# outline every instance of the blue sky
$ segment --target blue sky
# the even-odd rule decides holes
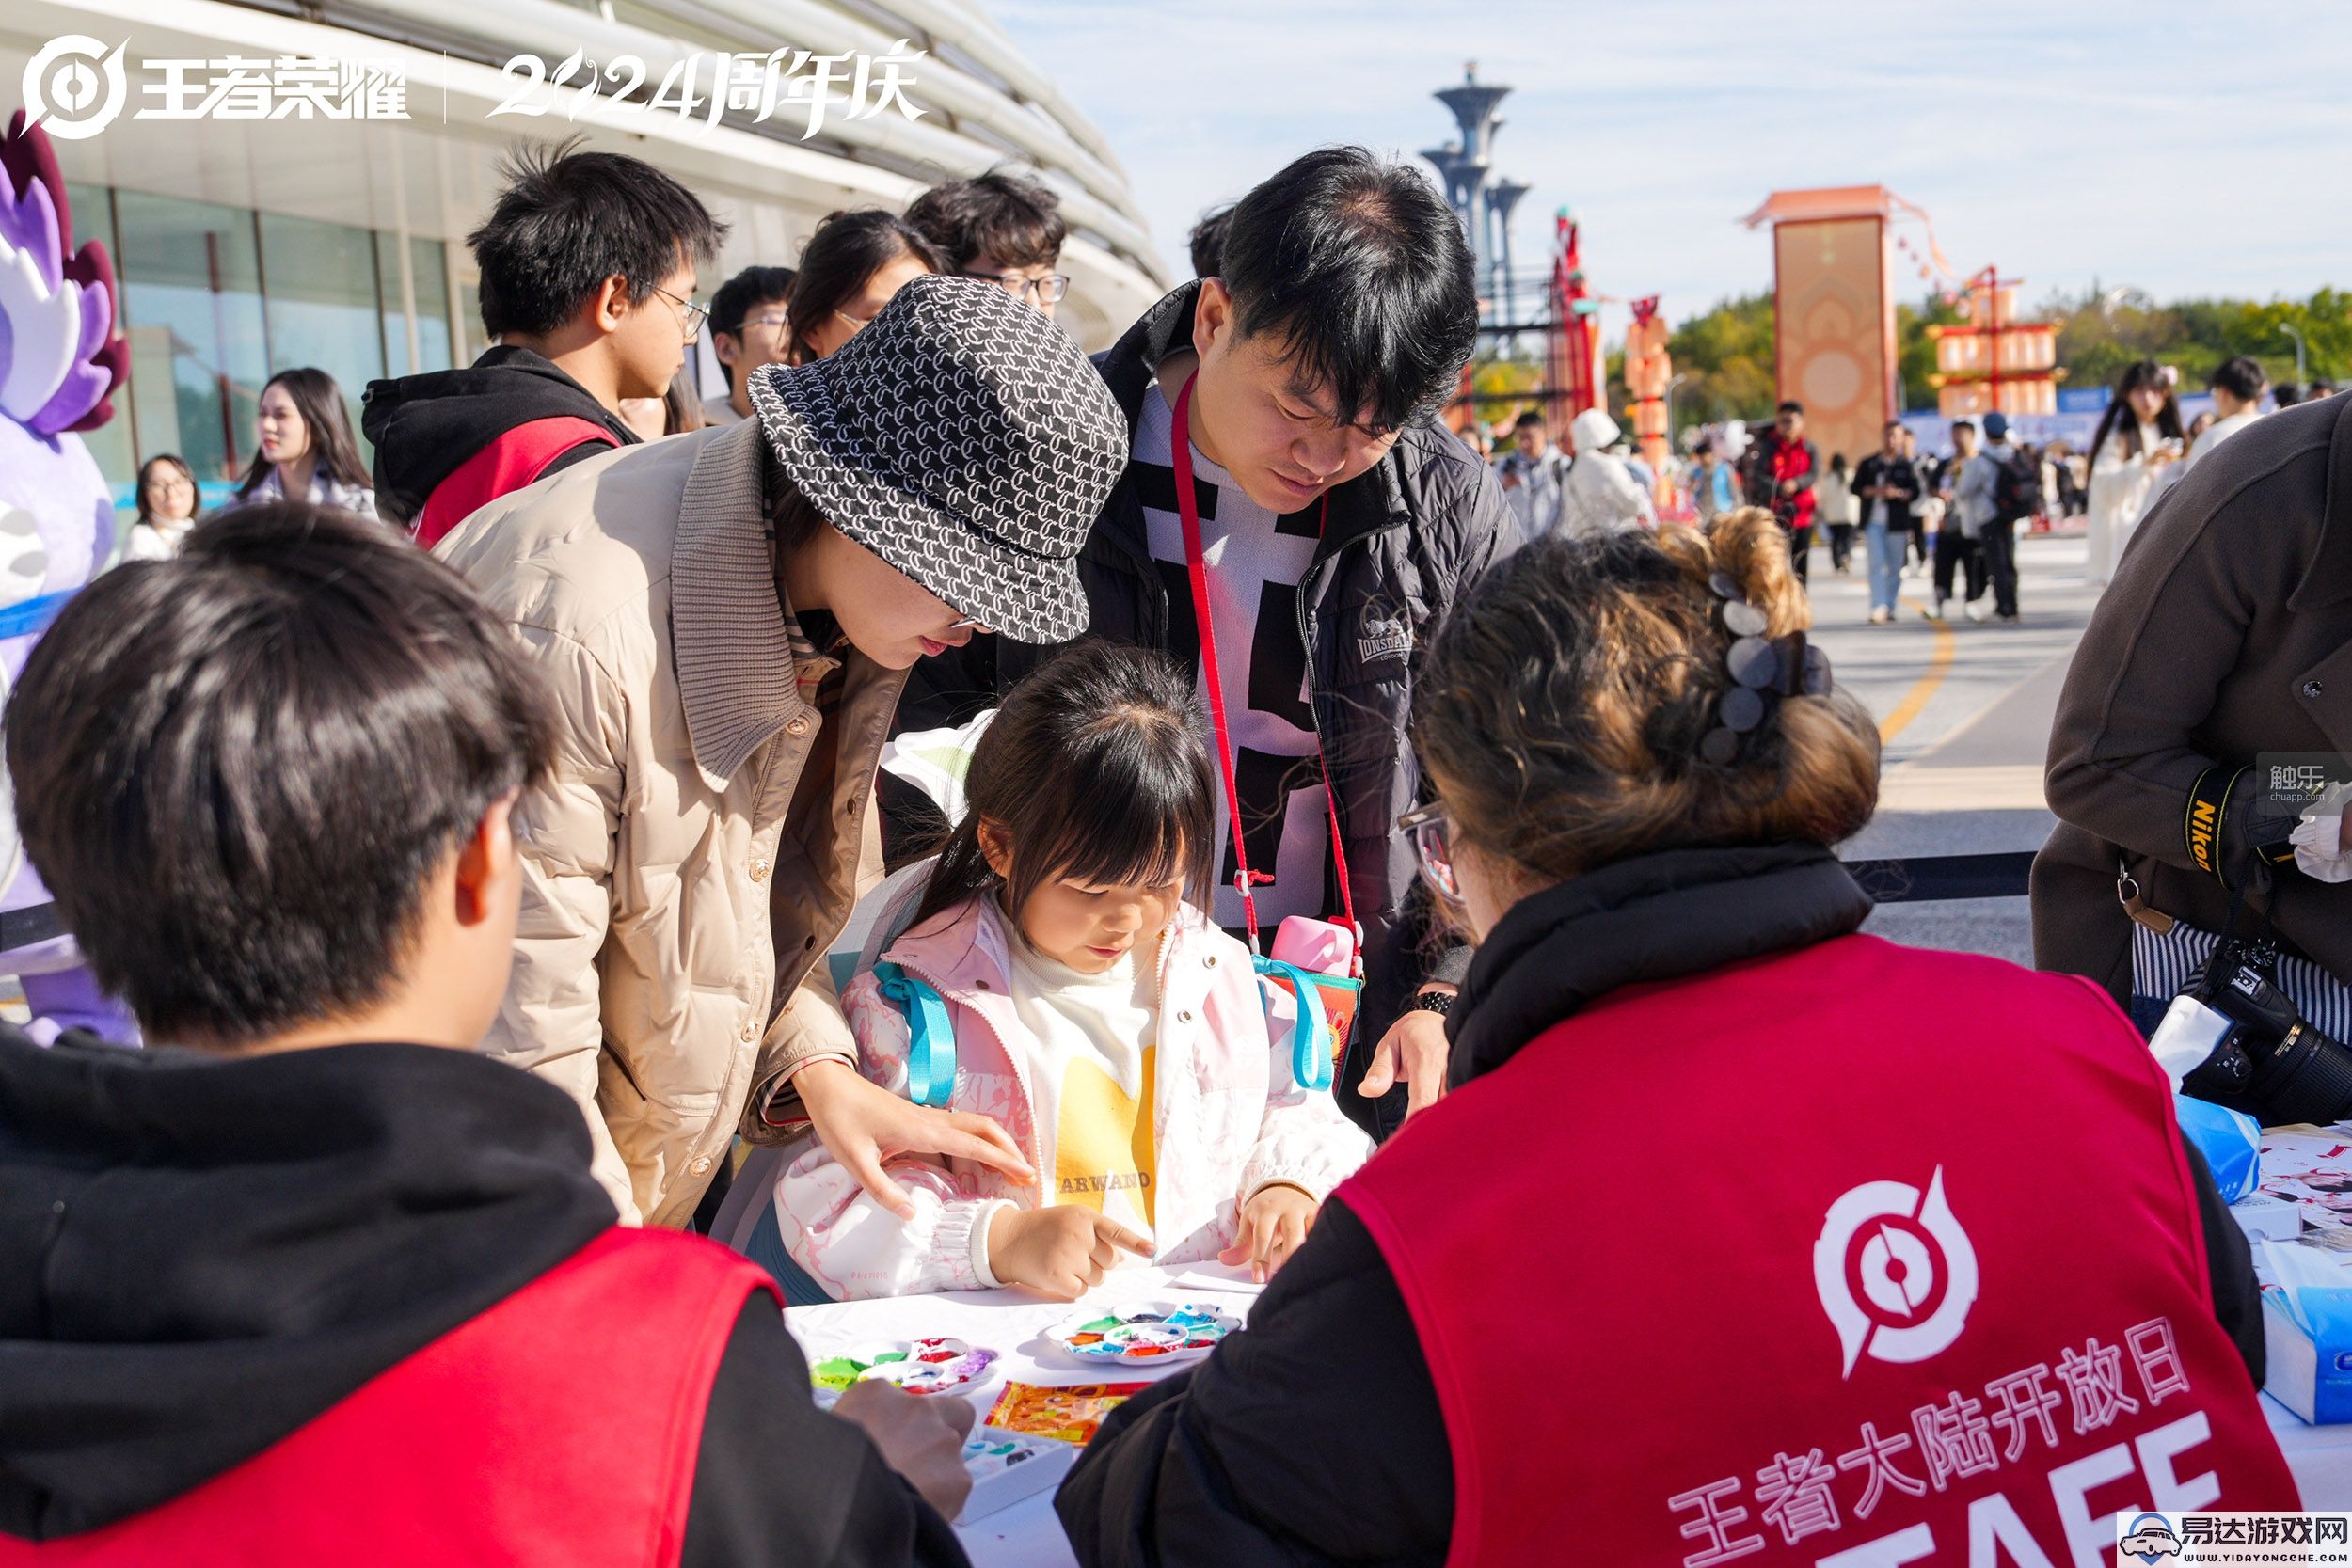
[[[2173,4],[1989,3],[1963,6],[1701,0],[1407,5],[1387,0],[1211,0],[1182,6],[1126,0],[993,0],[990,13],[1109,136],[1171,268],[1184,276],[1184,236],[1197,215],[1315,144],[1348,140],[1408,155],[1450,138],[1452,117],[1429,96],[1476,58],[1481,81],[1513,86],[1495,145],[1497,170],[1532,184],[1513,238],[1521,265],[1546,253],[1553,210],[1566,202],[1583,220],[1588,271],[1599,293],[1629,296],[1660,292],[1673,320],[1771,283],[1768,240],[1735,224],[1772,189],[1880,182],[1929,211],[1946,256],[1963,273],[1995,261],[2038,302],[2051,287],[2137,286],[2161,300],[2202,294],[2292,295],[2352,278],[2352,7],[2290,0]]]

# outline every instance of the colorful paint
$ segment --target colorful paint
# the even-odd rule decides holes
[[[994,1350],[973,1347],[958,1338],[933,1338],[906,1341],[881,1342],[858,1346],[847,1354],[821,1361],[812,1368],[812,1381],[818,1388],[838,1391],[858,1381],[888,1381],[914,1394],[929,1395],[964,1389],[983,1380],[999,1355]]]
[[[1195,1360],[1204,1356],[1241,1323],[1238,1319],[1213,1306],[1196,1304],[1147,1303],[1108,1313],[1076,1318],[1047,1331],[1047,1338],[1069,1354],[1084,1361],[1137,1365]]]
[[[1150,1386],[1146,1383],[1104,1384],[1053,1386],[1010,1383],[1001,1391],[984,1425],[1006,1432],[1054,1439],[1081,1447],[1092,1437],[1104,1418],[1120,1404]]]

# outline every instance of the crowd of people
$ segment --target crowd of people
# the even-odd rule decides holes
[[[1883,621],[1908,550],[1953,594],[2015,618],[2015,511],[2040,469],[1998,417],[1934,473],[1894,424],[1877,454],[1824,467],[1794,402],[1754,444],[1698,453],[1698,522],[1661,522],[1657,483],[1600,409],[1556,434],[1531,412],[1491,465],[1439,420],[1478,337],[1473,265],[1458,220],[1422,173],[1354,148],[1306,152],[1201,226],[1192,277],[1090,361],[1054,320],[1065,225],[1045,187],[1000,171],[826,221],[792,263],[752,266],[696,303],[726,229],[687,187],[642,160],[565,147],[524,154],[472,236],[488,350],[473,365],[367,388],[363,473],[336,388],[313,371],[275,377],[238,497],[200,524],[185,463],[148,464],[131,559],[70,599],[24,665],[4,727],[22,838],[94,972],[147,1043],[0,1037],[1,1559],[338,1560],[357,1540],[388,1560],[957,1563],[966,1405],[862,1381],[824,1414],[776,1306],[997,1286],[1074,1300],[1128,1260],[1229,1263],[1267,1283],[1243,1333],[1113,1412],[1057,1499],[1082,1563],[1551,1561],[1566,1498],[1591,1561],[1678,1564],[1694,1551],[1999,1539],[2058,1560],[2074,1549],[2065,1476],[2194,1475],[2202,1505],[2291,1509],[2296,1487],[2256,1402],[2265,1353],[2249,1254],[2134,1022],[2076,979],[1859,935],[1870,903],[1835,857],[1877,802],[1879,732],[1808,635],[1811,530],[1847,570],[1858,537]],[[1966,1274],[1899,1341],[1865,1249],[1825,1267],[1829,1232],[1893,1185]],[[1320,941],[1343,1014],[1263,975],[1268,942]],[[1703,1286],[1661,1291],[1654,1246],[1711,1213]],[[1950,1425],[1990,1402],[2010,1418],[2002,1491]],[[886,759],[926,744],[958,751],[955,791],[902,789]],[[2224,466],[2279,444],[2259,431],[2198,467],[2166,520],[2226,494]],[[1533,1387],[1519,1345],[1531,1313],[1584,1346]],[[1714,1157],[1641,1180],[1673,1127],[1707,1128]],[[694,396],[685,355],[707,325],[728,393]],[[739,1251],[705,1240],[727,1197],[758,1216]],[[2170,592],[2144,541],[2118,583]],[[1712,1353],[1736,1338],[1761,1372],[1726,1380]],[[2131,459],[2169,440],[2156,408]]]

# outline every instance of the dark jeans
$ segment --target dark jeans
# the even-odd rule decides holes
[[[1980,551],[1991,577],[1996,614],[2005,619],[2018,615],[2018,581],[2015,554],[2014,521],[2001,521],[1985,524],[1979,539]]]
[[[1846,570],[1850,564],[1852,540],[1856,525],[1841,522],[1828,524],[1830,555],[1834,568],[1840,571]]]
[[[1929,564],[1931,559],[1925,522],[1915,517],[1908,525],[1907,531],[1912,556],[1923,566]]]
[[[1934,596],[1939,603],[1953,596],[1955,570],[1964,565],[1965,598],[1971,601],[1982,595],[1986,587],[1986,562],[1981,541],[1964,538],[1955,521],[1937,531],[1933,552]]]
[[[1782,526],[1788,535],[1788,543],[1792,564],[1796,578],[1802,583],[1808,581],[1808,567],[1814,525],[1808,524],[1801,528],[1792,527],[1784,521]]]

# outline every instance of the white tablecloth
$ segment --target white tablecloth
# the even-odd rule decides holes
[[[1043,1332],[1078,1312],[1153,1300],[1201,1299],[1245,1319],[1260,1289],[1236,1272],[1213,1263],[1177,1267],[1142,1266],[1121,1269],[1077,1304],[1048,1303],[1025,1292],[1007,1289],[791,1308],[786,1321],[812,1364],[867,1341],[948,1336],[1000,1352],[1002,1373],[971,1397],[982,1418],[1007,1381],[1049,1385],[1155,1381],[1152,1368],[1080,1367],[1052,1348]],[[960,1528],[958,1532],[977,1568],[1075,1568],[1049,1491]]]
[[[1000,1352],[1003,1373],[973,1397],[982,1418],[1006,1381],[1057,1385],[1153,1380],[1149,1369],[1083,1369],[1068,1362],[1042,1338],[1043,1331],[1078,1311],[1156,1299],[1205,1298],[1246,1319],[1258,1287],[1213,1263],[1176,1269],[1144,1267],[1122,1269],[1076,1306],[1045,1302],[1016,1291],[979,1291],[792,1308],[786,1319],[812,1363],[870,1340],[950,1335]],[[2265,1394],[2261,1402],[2298,1483],[2306,1509],[2337,1511],[2352,1508],[2352,1424],[2311,1427]],[[958,1529],[977,1568],[1075,1568],[1048,1492]]]

